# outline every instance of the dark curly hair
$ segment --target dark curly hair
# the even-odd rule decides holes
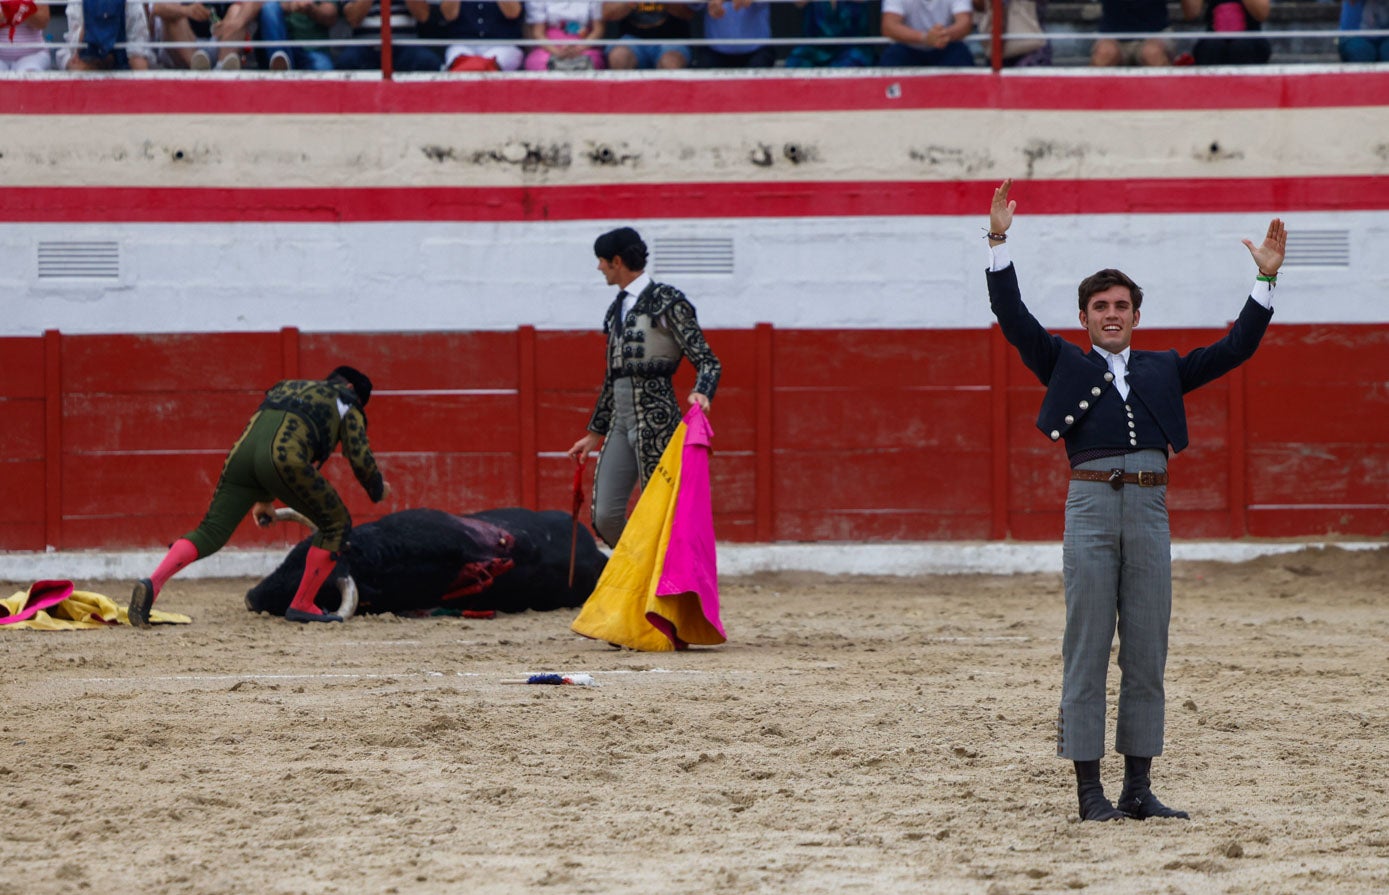
[[[1134,310],[1138,310],[1141,306],[1143,294],[1142,289],[1129,277],[1117,269],[1103,269],[1083,280],[1078,286],[1079,310],[1083,312],[1088,311],[1088,304],[1091,297],[1098,293],[1115,286],[1122,286],[1128,289]]]

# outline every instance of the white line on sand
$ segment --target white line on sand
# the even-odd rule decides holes
[[[540,671],[500,672],[444,672],[418,669],[393,673],[357,673],[335,672],[289,674],[140,675],[113,677],[69,678],[74,683],[123,683],[148,682],[213,683],[231,681],[354,680],[375,680],[419,677],[426,678],[458,677],[465,678],[508,678],[540,673],[561,673],[566,674],[585,673],[603,677],[621,675],[674,675],[689,676],[706,675],[729,676],[760,675],[764,672],[736,670],[626,669],[579,671],[573,669]],[[784,669],[776,674],[795,674],[804,672],[798,669]]]

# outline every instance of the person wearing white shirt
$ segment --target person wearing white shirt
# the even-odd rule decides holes
[[[532,0],[525,4],[525,36],[531,40],[547,40],[550,44],[532,47],[526,55],[525,69],[530,71],[559,70],[592,70],[605,68],[604,53],[600,48],[585,42],[602,39],[605,31],[601,0]]]
[[[50,7],[45,4],[29,7],[17,3],[0,5],[0,71],[34,72],[51,70],[53,66],[52,55],[45,40],[44,32],[50,21]]]
[[[991,308],[1006,339],[1047,389],[1036,425],[1052,442],[1064,441],[1070,466],[1063,547],[1066,622],[1062,645],[1063,665],[1062,694],[1057,724],[1057,755],[1074,762],[1080,818],[1089,821],[1158,817],[1187,818],[1189,814],[1164,806],[1151,791],[1151,764],[1164,748],[1165,697],[1164,678],[1171,607],[1171,536],[1166,500],[1168,452],[1178,453],[1189,444],[1183,395],[1228,373],[1253,356],[1271,319],[1271,294],[1287,247],[1284,222],[1273,218],[1261,246],[1244,239],[1259,273],[1234,325],[1221,340],[1188,353],[1132,349],[1130,342],[1141,317],[1142,289],[1123,272],[1107,268],[1083,280],[1078,289],[1079,320],[1089,335],[1089,351],[1045,330],[1022,302],[1016,273],[1005,244],[1017,202],[1009,200],[1011,179],[994,192],[987,238],[992,252],[987,277]],[[1124,787],[1116,806],[1105,797],[1100,774],[1106,723],[1106,679],[1115,630],[1119,636],[1120,679],[1115,749],[1125,757]]]
[[[895,42],[884,50],[880,63],[883,67],[911,67],[915,66],[968,67],[974,64],[973,56],[964,39],[974,32],[972,0],[882,0],[881,34]]]

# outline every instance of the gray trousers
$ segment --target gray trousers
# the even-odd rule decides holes
[[[1148,758],[1162,754],[1165,704],[1164,677],[1171,606],[1171,541],[1165,486],[1147,488],[1126,484],[1120,491],[1103,482],[1070,481],[1066,506],[1063,554],[1066,612],[1063,646],[1064,673],[1061,705],[1057,725],[1057,755],[1071,760],[1088,761],[1103,758],[1106,715],[1106,678],[1116,625],[1118,631],[1120,682],[1115,750],[1124,755]],[[1076,468],[1160,472],[1167,468],[1162,451],[1146,450],[1083,463]]]
[[[637,420],[632,379],[622,378],[613,382],[613,413],[610,427],[601,449],[594,475],[593,518],[595,531],[609,547],[615,547],[626,525],[628,501],[640,478],[640,470],[637,454]]]

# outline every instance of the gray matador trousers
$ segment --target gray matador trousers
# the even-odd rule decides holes
[[[1165,486],[1145,487],[1129,483],[1117,491],[1105,482],[1070,481],[1066,506],[1063,554],[1066,612],[1063,646],[1064,673],[1062,697],[1057,726],[1057,755],[1071,760],[1088,761],[1103,758],[1106,715],[1106,678],[1116,626],[1119,638],[1118,663],[1121,675],[1115,748],[1121,755],[1151,757],[1162,754],[1165,704],[1164,677],[1171,606],[1171,541]],[[1168,462],[1162,451],[1145,450],[1079,464],[1080,469],[1163,472]]]
[[[613,382],[613,413],[609,429],[600,451],[594,479],[593,516],[595,532],[611,547],[615,547],[626,525],[628,503],[640,477],[640,467],[637,455],[637,421],[634,390],[631,378],[620,378]]]

